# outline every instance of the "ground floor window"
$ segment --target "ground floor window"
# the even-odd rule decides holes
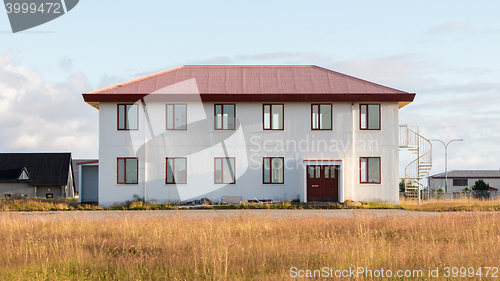
[[[284,157],[263,157],[263,184],[284,184]]]
[[[215,158],[215,167],[214,172],[215,172],[214,176],[215,180],[214,180],[216,184],[234,184],[235,182],[235,158],[233,157],[225,157],[223,158]]]
[[[453,186],[466,186],[468,185],[467,180],[468,179],[453,179]]]
[[[178,157],[180,158],[166,158],[166,184],[186,184],[187,182],[187,158],[183,157]]]
[[[53,194],[51,193],[47,193],[46,196],[47,199],[52,199],[53,198]]]
[[[138,182],[138,158],[117,158],[117,183],[120,184],[137,184]]]
[[[11,194],[4,194],[5,199],[6,198],[10,198],[11,196]]]
[[[380,166],[380,157],[361,157],[360,160],[360,182],[363,183],[380,183],[381,181],[381,176],[380,178],[381,171]]]

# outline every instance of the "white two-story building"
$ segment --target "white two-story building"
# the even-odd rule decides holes
[[[383,86],[316,66],[305,65],[295,66],[222,66],[194,65],[175,68],[111,87],[83,94],[84,100],[99,110],[99,204],[106,205],[133,199],[135,195],[148,201],[165,202],[185,201],[207,197],[213,201],[219,201],[225,196],[235,196],[245,200],[258,199],[343,202],[347,200],[358,201],[380,200],[398,202],[398,110],[413,101],[415,94]]]

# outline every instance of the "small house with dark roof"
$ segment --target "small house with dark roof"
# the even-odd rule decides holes
[[[62,198],[75,196],[75,189],[71,157],[71,153],[0,153],[0,196],[9,197],[14,197],[16,196],[27,197]]]
[[[99,135],[98,200],[100,205],[108,205],[140,197],[147,201],[168,202],[190,201],[206,197],[213,201],[286,200],[343,202],[347,200],[358,201],[382,200],[397,203],[399,199],[398,182],[399,156],[398,152],[399,110],[413,101],[416,94],[388,87],[313,65],[191,65],[174,68],[117,85],[83,94],[84,101],[99,111]]]
[[[444,190],[446,178],[448,179],[447,184],[449,193],[460,192],[464,190],[466,186],[472,188],[477,180],[482,179],[486,183],[490,184],[490,191],[497,191],[500,187],[500,170],[454,170],[446,172],[448,174],[442,173],[436,174],[428,177],[428,185],[429,187],[437,190],[441,186]]]

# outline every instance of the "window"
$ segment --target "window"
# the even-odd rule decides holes
[[[380,130],[380,104],[360,104],[360,129],[363,130]]]
[[[467,179],[453,179],[453,186],[467,186],[468,184]]]
[[[138,105],[136,104],[118,104],[118,130],[138,130]]]
[[[120,184],[137,184],[138,182],[138,159],[136,158],[118,158],[117,161],[117,183]]]
[[[185,104],[167,104],[166,107],[166,129],[169,130],[186,130],[187,128],[187,105]]]
[[[26,172],[26,170],[23,170],[21,174],[18,179],[21,180],[28,180],[29,178]]]
[[[235,104],[215,104],[215,121],[215,130],[234,130],[235,128]]]
[[[53,199],[53,194],[51,193],[47,193],[46,195],[46,199]]]
[[[186,184],[187,182],[187,158],[166,158],[166,184]]]
[[[283,119],[284,111],[284,105],[282,104],[264,104],[263,107],[263,129],[266,130],[283,130],[284,118]]]
[[[379,183],[381,182],[380,177],[380,157],[361,157],[360,160],[360,182],[363,183]]]
[[[284,157],[263,157],[263,184],[284,184]]]
[[[235,163],[235,158],[233,157],[229,157],[225,158],[215,158],[215,175],[214,175],[216,184],[234,184],[235,182],[235,169],[234,171]]]
[[[335,173],[338,168],[338,166],[324,166],[324,177],[327,178],[335,178]]]
[[[312,104],[311,115],[311,129],[314,130],[331,130],[332,128],[332,105],[330,104]]]
[[[4,197],[7,198],[11,198],[11,194],[6,194],[8,193],[4,194]]]

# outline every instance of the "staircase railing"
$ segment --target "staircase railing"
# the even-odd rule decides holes
[[[420,136],[418,126],[410,125],[399,125],[399,147],[408,149],[408,150],[417,155],[416,159],[409,163],[405,168],[405,195],[411,197],[416,197],[420,200],[420,191],[423,186],[420,181],[428,175],[432,167],[432,145],[430,141],[421,135]]]

